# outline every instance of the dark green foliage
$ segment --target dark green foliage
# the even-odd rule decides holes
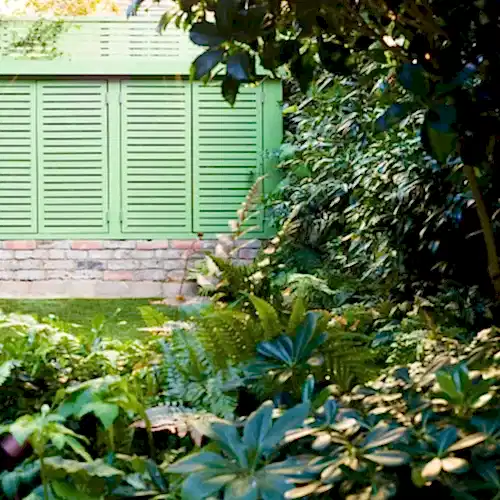
[[[371,281],[378,280],[379,292],[414,293],[415,289],[435,294],[437,283],[448,283],[451,287],[479,285],[483,295],[489,291],[489,282],[484,259],[469,256],[483,254],[484,242],[472,235],[479,230],[476,215],[471,207],[470,194],[454,169],[441,169],[425,154],[415,133],[423,119],[421,113],[414,113],[384,135],[373,133],[372,123],[380,113],[387,96],[398,92],[373,65],[377,78],[369,75],[370,67],[365,68],[366,77],[373,83],[373,90],[368,90],[363,82],[323,77],[313,86],[310,98],[305,103],[299,93],[291,93],[286,111],[289,132],[281,152],[281,167],[285,178],[270,199],[277,226],[288,220],[294,226],[274,257],[283,267],[284,287],[291,273],[313,274],[317,278],[323,278],[330,289],[335,289],[334,281],[340,277],[343,283],[349,276]],[[486,187],[487,198],[492,201],[493,192]]]
[[[188,475],[183,485],[188,498],[222,498],[220,491],[225,487],[233,495],[228,498],[247,499],[242,490],[234,495],[230,485],[240,477],[244,477],[248,487],[259,488],[261,479],[272,469],[277,484],[288,484],[286,494],[281,489],[278,498],[400,498],[426,495],[432,498],[496,498],[500,491],[500,482],[498,473],[499,447],[498,414],[500,407],[498,380],[500,339],[496,330],[486,330],[479,333],[470,345],[451,340],[428,340],[424,346],[424,356],[421,362],[398,367],[369,384],[357,387],[336,401],[328,388],[312,400],[310,416],[306,421],[307,412],[299,415],[297,408],[309,408],[309,402],[289,411],[294,412],[295,428],[275,435],[274,445],[278,448],[266,461],[279,460],[262,468],[252,467],[259,454],[248,455],[248,443],[262,443],[256,449],[264,451],[267,437],[272,430],[272,405],[266,403],[245,422],[242,440],[236,426],[214,424],[203,430],[213,442],[205,452],[188,457],[172,467],[171,471]],[[219,482],[208,480],[221,474],[218,463],[228,474]],[[308,400],[312,393],[310,380],[303,391]],[[276,498],[262,493],[253,493],[252,498]],[[286,411],[275,425],[288,418]]]
[[[274,422],[272,421],[273,407],[272,402],[266,402],[248,418],[241,433],[235,425],[227,422],[213,423],[203,431],[213,440],[210,446],[173,464],[168,471],[172,473],[183,474],[188,476],[183,483],[183,498],[187,499],[219,498],[222,491],[225,499],[245,499],[249,498],[275,500],[282,499],[285,493],[290,487],[287,480],[293,470],[299,470],[294,459],[270,464],[269,463],[277,453],[277,445],[284,439],[287,432],[301,424],[308,414],[309,406],[306,402],[288,410]]]

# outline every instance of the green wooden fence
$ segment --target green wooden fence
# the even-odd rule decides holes
[[[190,45],[183,32],[169,31],[165,39],[155,33],[152,22],[100,21],[83,21],[81,30],[69,30],[59,42],[63,55],[53,59],[8,51],[4,35],[0,71],[4,78],[0,82],[0,238],[94,238],[121,239],[130,238],[191,237],[199,231],[209,235],[227,231],[227,221],[232,218],[248,190],[259,176],[272,171],[274,153],[281,140],[281,84],[268,78],[261,86],[243,88],[235,107],[231,108],[222,100],[218,82],[206,85],[188,80],[189,64],[199,48]],[[260,228],[258,235],[266,234],[266,223],[261,215],[256,222]],[[271,176],[264,185],[268,190],[273,182]],[[89,39],[89,47],[80,45]]]

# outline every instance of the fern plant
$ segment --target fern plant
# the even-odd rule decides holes
[[[179,328],[173,331],[170,340],[162,342],[164,361],[162,373],[163,397],[165,401],[190,406],[199,410],[204,410],[225,418],[232,418],[236,405],[236,399],[225,393],[227,384],[238,380],[240,371],[230,366],[226,366],[225,370],[218,370],[212,362],[203,345],[192,330]]]

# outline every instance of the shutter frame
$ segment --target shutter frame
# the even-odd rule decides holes
[[[263,151],[263,87],[242,87],[233,109],[222,99],[219,82],[205,85],[196,81],[193,85],[193,188],[194,196],[193,219],[193,232],[207,234],[230,233],[228,222],[236,217],[236,213],[254,183],[263,173],[264,166]],[[264,233],[263,216],[260,211],[257,218],[248,225],[260,227],[257,231],[252,232],[248,237],[258,237]]]
[[[191,89],[189,83],[181,80],[138,79],[121,81],[122,143],[122,221],[121,232],[127,236],[131,235],[149,237],[157,235],[171,236],[190,232],[192,185],[191,164]]]
[[[8,81],[3,79],[0,83],[0,230],[3,236],[34,235],[37,230],[37,209],[36,196],[37,192],[36,175],[36,161],[37,157],[36,138],[36,85],[34,81],[26,80]]]
[[[37,82],[38,117],[37,121],[38,151],[38,169],[39,189],[38,193],[39,213],[39,235],[59,235],[69,237],[89,234],[106,236],[108,232],[108,135],[106,99],[107,93],[107,81],[97,80],[90,82],[79,80],[41,80]]]

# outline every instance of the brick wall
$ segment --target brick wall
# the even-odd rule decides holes
[[[215,241],[177,240],[127,240],[123,241],[107,240],[60,240],[54,241],[38,240],[0,241],[0,297],[21,296],[107,297],[112,296],[142,297],[171,296],[178,295],[187,257],[191,267],[195,260],[203,258],[204,252],[214,248]],[[241,251],[239,257],[243,261],[248,261],[254,258],[257,252],[258,243],[253,242]],[[184,289],[193,292],[193,286]]]

